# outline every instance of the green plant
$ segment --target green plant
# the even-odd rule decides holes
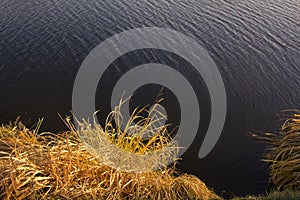
[[[264,196],[260,196],[256,197],[252,196],[244,197],[238,197],[231,199],[234,200],[299,200],[300,198],[300,191],[286,190],[282,191],[272,191]]]

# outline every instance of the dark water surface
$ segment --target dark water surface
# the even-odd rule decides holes
[[[69,116],[72,104],[72,89],[77,71],[84,59],[93,48],[107,38],[125,30],[142,27],[159,27],[173,29],[190,36],[207,49],[221,73],[226,89],[228,105],[226,122],[220,139],[212,152],[202,160],[197,157],[199,147],[196,140],[185,155],[179,167],[182,171],[195,174],[219,192],[231,193],[236,195],[261,193],[265,191],[267,184],[267,166],[259,161],[265,150],[264,146],[250,138],[246,133],[250,131],[276,131],[280,126],[278,113],[285,109],[300,108],[300,2],[296,0],[285,0],[263,1],[258,0],[242,1],[203,1],[189,0],[107,1],[49,0],[45,1],[1,0],[0,7],[0,123],[5,123],[21,115],[24,122],[31,125],[40,117],[46,117],[42,130],[47,131],[60,131],[66,129],[56,113]],[[116,64],[136,65],[157,58],[156,55],[146,57],[147,50],[130,56]],[[171,55],[165,55],[167,61],[177,62]],[[106,77],[113,77],[118,71],[114,70]],[[163,58],[163,52],[151,52]],[[107,88],[111,88],[107,79]],[[97,94],[100,101],[102,95]]]

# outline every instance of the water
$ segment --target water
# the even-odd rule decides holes
[[[0,109],[0,122],[5,123],[21,115],[21,119],[30,126],[40,117],[46,117],[42,130],[47,131],[60,131],[66,129],[57,114],[70,115],[72,96],[72,89],[76,74],[83,60],[96,45],[112,35],[134,28],[154,26],[173,29],[190,36],[207,49],[221,73],[226,89],[228,104],[226,123],[220,139],[213,151],[204,159],[197,159],[199,137],[184,156],[179,166],[182,171],[195,174],[220,193],[237,195],[264,192],[267,185],[267,165],[260,162],[265,146],[251,139],[247,133],[253,131],[276,131],[280,127],[279,114],[283,109],[300,108],[300,41],[300,2],[296,0],[261,1],[257,0],[245,1],[172,1],[153,0],[145,1],[95,1],[83,2],[74,0],[44,1],[30,1],[2,0],[0,4]],[[133,53],[122,61],[116,62],[114,66],[135,65],[157,58],[166,57],[166,62],[182,62],[177,57],[157,51],[150,52],[142,51]],[[108,73],[108,77],[112,77],[121,72],[115,67],[115,71]],[[101,101],[100,90],[96,101]],[[112,87],[108,83],[107,90]],[[169,101],[173,106],[176,102]],[[198,92],[205,92],[205,89]]]

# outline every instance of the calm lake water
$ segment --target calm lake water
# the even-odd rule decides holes
[[[296,0],[285,0],[263,1],[258,0],[240,1],[206,1],[186,0],[110,1],[46,0],[27,1],[13,0],[1,0],[0,7],[0,123],[5,123],[21,115],[21,119],[30,126],[40,117],[45,117],[42,131],[60,131],[66,129],[56,113],[69,116],[72,104],[72,90],[77,71],[85,58],[93,48],[107,38],[125,30],[143,27],[159,27],[172,29],[183,33],[193,38],[207,50],[221,72],[226,89],[228,105],[226,122],[220,140],[210,154],[202,160],[197,157],[199,149],[197,142],[201,140],[202,136],[197,139],[183,157],[179,167],[181,171],[195,174],[224,196],[232,194],[236,195],[262,193],[266,190],[268,175],[268,166],[260,161],[265,150],[265,146],[250,138],[248,133],[254,131],[277,131],[282,123],[282,110],[300,108],[300,2]],[[177,57],[163,52],[146,50],[134,52],[114,64],[113,70],[107,74],[106,83],[108,92],[113,86],[109,79],[116,79],[122,71],[122,65],[135,65],[159,59],[163,62],[177,64],[183,62]],[[99,91],[95,99],[101,101],[103,91]],[[103,103],[98,104],[100,110]]]

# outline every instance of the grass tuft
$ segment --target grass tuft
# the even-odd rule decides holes
[[[82,122],[79,127],[82,132],[78,133],[68,117],[64,122],[69,126],[70,131],[58,134],[46,133],[37,134],[41,122],[39,122],[36,129],[30,130],[21,123],[17,121],[0,127],[0,199],[118,199],[201,199],[205,200],[212,199],[219,199],[219,197],[206,187],[204,183],[194,176],[186,174],[180,174],[176,171],[174,166],[168,167],[158,170],[138,173],[126,172],[110,167],[102,162],[99,152],[91,153],[81,141],[79,134],[89,134],[94,135],[99,133],[104,134],[109,141],[125,151],[139,153],[136,155],[142,155],[148,152],[154,151],[158,151],[167,144],[168,138],[162,137],[163,129],[158,128],[160,134],[155,133],[162,142],[156,147],[152,141],[144,141],[140,138],[125,136],[113,137],[111,125],[112,120],[108,119],[105,128],[97,127],[86,122]],[[101,148],[101,143],[96,139],[97,147]],[[173,157],[173,153],[169,154],[163,154],[169,158]],[[139,127],[147,126],[146,122]],[[174,152],[173,145],[170,151]],[[111,151],[109,155],[114,156]],[[154,160],[159,159],[154,156]],[[114,159],[119,158],[115,155]]]
[[[105,124],[103,127],[95,121],[95,116],[92,123],[85,120],[80,121],[76,120],[79,126],[79,135],[83,142],[91,153],[103,163],[118,170],[129,172],[150,172],[165,167],[169,164],[175,162],[177,158],[179,148],[177,142],[171,138],[166,125],[161,122],[166,118],[163,114],[158,112],[160,106],[158,103],[152,106],[150,110],[148,111],[144,108],[134,110],[129,120],[125,122],[120,111],[121,109],[122,101],[108,116]],[[146,115],[142,117],[141,113],[146,113]]]
[[[269,146],[268,151],[264,160],[266,162],[270,163],[270,180],[278,190],[298,190],[300,187],[300,115],[299,111],[295,113],[294,112],[293,116],[286,120],[282,126],[281,132],[277,133],[265,133],[253,135],[257,139],[267,142]]]

